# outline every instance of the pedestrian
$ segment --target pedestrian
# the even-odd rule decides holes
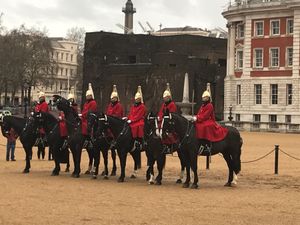
[[[6,161],[10,161],[9,160],[10,157],[11,161],[16,161],[15,156],[15,150],[16,140],[18,137],[18,136],[13,128],[11,128],[9,132],[5,135],[7,137],[7,141],[6,150],[7,148],[6,155]]]

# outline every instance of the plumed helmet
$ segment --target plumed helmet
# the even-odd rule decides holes
[[[40,97],[38,98],[45,97],[45,93],[41,91],[41,93],[40,91],[38,96]]]
[[[74,95],[71,93],[69,93],[67,99],[69,100],[70,99],[74,99]]]
[[[91,95],[93,98],[93,94],[92,90],[87,90],[86,92],[86,96],[87,96]]]
[[[202,98],[207,97],[211,97],[210,93],[208,91],[204,91],[202,95]]]
[[[141,86],[138,86],[137,92],[136,92],[135,96],[135,100],[139,99],[140,97],[142,104],[143,102],[143,98]]]
[[[110,97],[111,99],[116,98],[120,99],[119,98],[117,90],[116,85],[113,85],[113,90]]]
[[[172,96],[169,83],[167,83],[167,85],[166,89],[163,94],[163,98],[168,97],[172,98]]]
[[[94,93],[92,88],[92,84],[90,82],[88,85],[88,90],[89,90],[91,94],[88,95],[92,95],[93,100],[94,98]]]

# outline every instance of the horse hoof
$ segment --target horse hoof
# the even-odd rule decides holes
[[[179,178],[176,182],[177,184],[181,184],[182,182],[181,178],[180,180]]]
[[[75,174],[75,173],[71,175],[73,178],[79,178],[81,176],[79,174]]]
[[[228,182],[223,186],[227,187],[231,187],[232,186],[230,182]]]
[[[183,188],[189,188],[190,184],[188,183],[184,183],[183,186]]]
[[[196,184],[192,184],[191,189],[198,189],[198,185]]]
[[[116,171],[112,171],[110,175],[111,176],[116,176]]]
[[[105,175],[103,179],[106,180],[108,180],[109,179],[107,175]]]
[[[162,184],[161,181],[156,181],[155,185],[156,185],[160,186]]]
[[[93,175],[92,178],[93,179],[97,179],[97,175]]]
[[[92,173],[88,170],[84,173],[87,175],[91,174]]]
[[[51,176],[58,176],[59,174],[60,173],[54,172],[52,172]]]
[[[155,184],[154,181],[149,181],[148,184],[151,185]]]
[[[136,179],[137,177],[136,176],[132,174],[130,177],[132,179]]]
[[[124,178],[119,178],[118,181],[120,183],[124,182]]]
[[[101,176],[105,176],[105,171],[102,171]]]
[[[24,169],[23,172],[24,174],[29,173],[29,169]]]

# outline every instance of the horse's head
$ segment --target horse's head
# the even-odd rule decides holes
[[[11,126],[8,122],[7,120],[8,116],[4,116],[3,118],[3,122],[1,124],[1,129],[2,133],[4,136],[8,134],[9,134],[11,127]]]
[[[87,131],[90,136],[92,132],[92,131],[95,127],[96,126],[98,121],[98,117],[95,113],[90,111],[89,113],[88,111],[87,118]]]
[[[156,134],[154,135],[160,136],[159,132],[158,121],[156,116],[157,115],[152,112],[149,112],[147,116],[144,121],[145,124],[144,129],[146,135],[150,136],[152,134]]]
[[[66,99],[59,95],[53,95],[53,104],[57,106],[57,109],[65,112],[70,110],[70,102]]]
[[[175,123],[174,119],[172,115],[169,111],[168,109],[167,109],[163,116],[162,124],[161,125],[160,136],[163,137],[168,136],[169,133],[171,133],[175,132]]]
[[[28,118],[28,122],[32,123],[35,126],[40,128],[44,128],[46,124],[46,122],[45,113],[39,111],[37,112],[32,112],[30,117]]]
[[[101,133],[106,131],[110,126],[108,119],[108,116],[106,114],[102,113],[100,113],[98,117],[98,131],[101,132]]]

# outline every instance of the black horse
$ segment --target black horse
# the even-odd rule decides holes
[[[49,144],[49,150],[51,147],[54,161],[55,161],[55,167],[52,172],[52,176],[58,176],[60,171],[60,163],[67,163],[66,169],[65,172],[69,172],[69,166],[70,168],[69,159],[69,152],[67,144],[65,143],[66,139],[65,139],[60,136],[60,132],[58,120],[52,114],[44,112],[37,112],[32,115],[32,116],[40,128],[44,128],[46,133],[47,140]]]
[[[12,127],[18,135],[25,151],[26,159],[26,165],[24,171],[23,169],[23,173],[29,173],[31,168],[30,161],[32,157],[32,148],[36,142],[36,141],[38,137],[38,127],[36,123],[34,121],[32,117],[30,117],[26,119],[14,116],[6,116],[3,118],[3,122],[1,126],[1,130],[4,137],[8,133]]]
[[[189,187],[190,183],[190,167],[193,171],[194,175],[194,181],[191,187],[194,188],[198,188],[197,160],[199,153],[201,156],[204,152],[200,150],[200,145],[195,133],[195,127],[193,123],[189,121],[184,117],[178,114],[174,113],[165,113],[163,120],[162,130],[162,134],[165,135],[170,132],[176,132],[179,136],[181,142],[180,147],[185,154],[186,164],[186,170],[187,176],[185,181],[183,187]],[[238,130],[234,127],[228,126],[228,133],[226,137],[221,141],[212,143],[210,155],[215,155],[221,152],[226,162],[229,169],[229,173],[228,180],[225,186],[230,186],[237,183],[237,175],[241,169],[241,164],[240,160],[242,143],[243,143],[242,139]]]
[[[89,169],[84,173],[88,174],[91,172],[93,163],[93,150],[92,148],[88,146],[84,146],[84,143],[86,139],[87,138],[82,135],[81,128],[81,119],[78,114],[74,110],[70,104],[69,101],[62,97],[58,95],[54,95],[53,98],[53,103],[56,105],[57,109],[63,111],[65,115],[66,122],[68,134],[68,145],[72,153],[74,164],[74,170],[71,176],[76,178],[80,177],[81,167],[80,169],[81,155],[83,147],[85,147],[86,148],[89,156]]]
[[[162,172],[165,165],[166,159],[166,155],[163,151],[163,145],[160,136],[157,117],[153,113],[149,113],[143,122],[145,123],[144,130],[144,139],[146,144],[145,147],[147,159],[148,169],[147,168],[146,178],[150,185],[154,183],[153,178],[154,174],[153,167],[156,161],[157,163],[158,174],[155,180],[155,184],[160,185],[162,178]],[[177,153],[180,159],[181,167],[180,178],[175,183],[182,183],[183,176],[185,168],[185,162],[183,158],[183,153],[178,148]]]
[[[130,127],[127,122],[119,118],[102,114],[98,115],[98,126],[99,132],[106,132],[109,128],[115,138],[114,142],[116,143],[114,145],[117,150],[118,155],[120,160],[121,170],[121,174],[119,178],[118,177],[118,182],[124,182],[125,176],[125,171],[127,155],[129,153],[131,154],[134,160],[134,174],[130,177],[135,178],[137,171],[140,167],[141,163],[140,151],[135,150],[134,139],[133,140]]]
[[[90,135],[91,133],[94,152],[94,165],[95,169],[93,173],[93,178],[97,178],[97,177],[99,170],[100,156],[100,152],[101,150],[104,160],[104,165],[105,167],[103,172],[101,173],[104,175],[104,179],[108,179],[108,152],[111,147],[111,146],[113,139],[112,137],[107,136],[105,132],[101,131],[99,128],[99,122],[98,117],[95,113],[89,112],[87,117],[88,125],[88,132]],[[116,174],[117,167],[116,166],[116,153],[115,149],[111,149],[111,155],[113,162],[113,167],[110,176],[115,176]]]

